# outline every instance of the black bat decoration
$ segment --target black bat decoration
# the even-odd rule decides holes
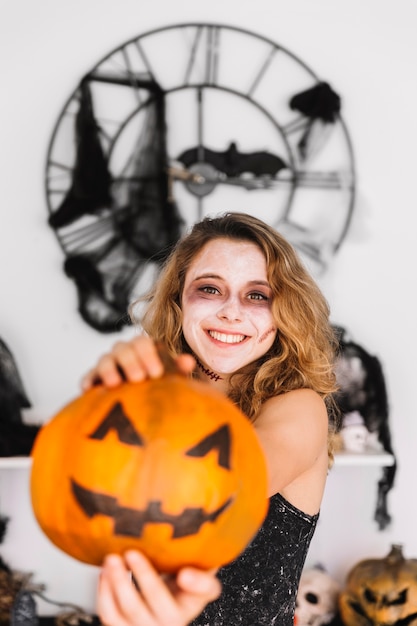
[[[238,151],[236,144],[232,142],[227,150],[222,152],[212,150],[203,146],[191,148],[183,152],[177,159],[187,167],[199,162],[209,163],[229,177],[235,177],[247,172],[253,173],[256,176],[275,176],[280,170],[289,167],[280,157],[265,151],[249,153],[242,153]]]
[[[114,533],[120,536],[141,537],[145,524],[170,524],[172,528],[172,538],[178,538],[196,534],[205,522],[214,522],[224,510],[228,508],[232,502],[232,498],[228,499],[224,504],[212,512],[206,512],[200,507],[189,507],[184,509],[182,513],[175,515],[168,514],[163,512],[160,501],[150,501],[146,509],[142,511],[120,505],[115,497],[105,494],[94,492],[83,487],[73,480],[71,481],[72,491],[77,502],[85,514],[90,518],[98,515],[102,515],[112,518],[114,522]]]

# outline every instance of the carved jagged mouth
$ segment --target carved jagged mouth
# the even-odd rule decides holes
[[[390,623],[387,623],[387,626],[412,626],[412,624],[416,623],[417,617],[417,613],[412,613],[406,617]],[[367,614],[364,608],[357,602],[350,600],[349,603],[350,607],[359,615],[366,619],[371,626],[375,623]]]
[[[97,515],[103,515],[111,518],[114,522],[114,534],[120,536],[141,537],[145,524],[169,524],[172,528],[172,538],[178,538],[190,535],[197,534],[204,523],[213,522],[231,505],[233,498],[229,498],[224,504],[212,512],[205,512],[201,507],[185,508],[182,513],[175,515],[164,513],[160,501],[150,501],[146,509],[142,511],[119,505],[116,497],[94,492],[83,487],[75,481],[71,480],[72,491],[78,504],[86,515],[91,518]]]

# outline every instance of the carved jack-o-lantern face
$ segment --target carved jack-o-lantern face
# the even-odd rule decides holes
[[[340,612],[343,623],[347,626],[417,626],[417,559],[407,559],[403,557],[401,546],[394,545],[385,559],[369,559],[359,562],[350,572],[347,579],[346,588],[339,598]]]
[[[121,553],[130,548],[141,549],[161,571],[174,571],[184,564],[193,564],[200,567],[217,567],[235,558],[252,538],[265,517],[267,505],[266,471],[264,458],[253,427],[231,402],[207,385],[174,374],[139,384],[126,383],[116,389],[94,388],[69,404],[39,432],[32,454],[31,488],[33,509],[40,526],[53,543],[72,556],[84,562],[99,565],[107,553]]]

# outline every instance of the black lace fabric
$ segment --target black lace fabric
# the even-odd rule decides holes
[[[93,75],[82,80],[79,89],[79,108],[76,118],[76,132],[77,146],[72,183],[62,203],[49,218],[49,225],[55,230],[66,255],[64,273],[76,283],[78,298],[78,309],[83,320],[99,332],[108,333],[119,331],[131,322],[127,313],[130,302],[136,298],[135,287],[145,272],[151,266],[155,275],[182,233],[184,221],[170,191],[166,143],[165,94],[151,77],[136,82],[148,97],[144,114],[145,120],[131,153],[124,156],[125,163],[117,173],[111,173],[109,162],[109,150],[103,138],[103,132],[95,118],[90,83],[95,81]]]
[[[236,560],[219,570],[218,576],[222,583],[223,589],[221,597],[207,606],[203,613],[192,622],[192,626],[292,626],[297,592],[300,578],[309,546],[317,524],[318,515],[312,516],[305,514],[285,500],[279,493],[271,497],[268,514],[263,525],[252,542]]]

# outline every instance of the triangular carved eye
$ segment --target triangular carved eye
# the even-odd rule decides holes
[[[213,433],[207,436],[196,445],[189,449],[186,453],[187,456],[196,457],[204,457],[212,450],[217,450],[218,456],[218,464],[226,469],[230,469],[230,453],[231,443],[230,430],[228,426],[224,425]]]
[[[398,593],[397,597],[387,603],[388,606],[392,606],[403,605],[407,603],[408,589],[404,589]]]
[[[100,440],[104,439],[111,430],[115,431],[120,442],[133,446],[143,446],[144,442],[141,436],[135,429],[130,420],[124,411],[120,402],[117,402],[112,408],[107,415],[94,432],[89,435],[89,438]]]
[[[375,592],[371,589],[367,587],[366,587],[364,591],[364,598],[365,598],[367,602],[374,604],[377,602],[378,598]]]

